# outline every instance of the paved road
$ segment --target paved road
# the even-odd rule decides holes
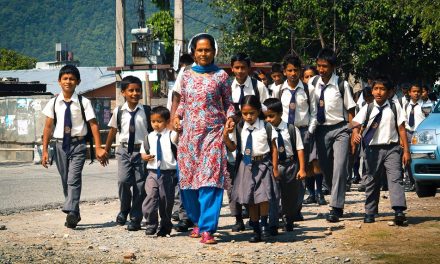
[[[15,212],[22,210],[49,208],[58,206],[62,204],[64,200],[60,178],[55,164],[47,169],[44,168],[40,165],[17,163],[0,163],[0,214]],[[102,167],[98,162],[88,166],[89,160],[86,160],[86,164],[83,171],[83,186],[82,190],[81,201],[85,201],[100,200],[108,198],[117,198],[117,163],[115,159],[111,159],[108,167]]]

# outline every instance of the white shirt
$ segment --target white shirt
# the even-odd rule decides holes
[[[381,145],[393,143],[398,143],[399,139],[398,131],[396,131],[395,119],[394,114],[387,99],[387,101],[383,104],[388,106],[383,109],[381,120],[377,129],[369,145]],[[360,110],[358,114],[354,117],[352,121],[358,123],[362,125],[365,121],[367,112],[368,104],[365,104]],[[367,126],[364,131],[365,134],[371,125],[374,119],[379,112],[378,107],[379,105],[374,101],[374,107],[371,112]],[[397,127],[401,125],[405,121],[405,117],[399,104],[394,102],[396,108],[397,118]]]
[[[238,103],[240,98],[241,89],[239,84],[235,78],[231,86],[232,92],[232,99],[233,103]],[[263,83],[257,80],[257,84],[260,97],[260,102],[263,103],[268,97],[268,93],[267,89]],[[244,96],[249,95],[254,95],[254,92],[251,78],[248,76],[243,85],[245,85],[243,91],[244,89]]]
[[[279,98],[280,94],[280,91],[283,84],[282,83],[278,85],[277,85],[274,83],[272,83],[269,87],[268,89],[272,91],[272,95],[268,96],[271,98]]]
[[[288,129],[288,125],[286,122],[282,121],[281,122],[278,126],[273,128],[273,133],[276,133],[278,138],[278,133],[275,129],[280,129],[280,132],[283,139],[286,153],[287,157],[289,157],[293,155],[293,150],[291,142],[290,135]],[[295,127],[296,141],[295,151],[300,150],[304,149],[304,148],[299,129]],[[278,140],[276,140],[277,147],[279,150],[278,141]]]
[[[175,131],[169,132],[171,131],[165,128],[162,132],[155,131],[151,132],[148,136],[149,151],[150,155],[155,155],[155,159],[147,162],[147,169],[157,169],[157,142],[158,134],[161,134],[160,142],[162,151],[162,157],[160,167],[160,169],[165,170],[176,170],[176,160],[172,152],[170,138],[175,145],[175,140],[177,135]],[[147,154],[144,147],[144,143],[143,141],[140,149],[140,153]]]
[[[343,121],[348,121],[348,116],[346,110],[349,110],[356,106],[356,104],[353,99],[348,83],[344,80],[344,92],[343,101],[339,91],[338,82],[339,77],[334,73],[327,84],[328,86],[325,90],[324,95],[325,122],[321,125],[334,125],[339,123]],[[315,76],[308,81],[309,87],[309,91],[312,93],[314,87],[316,105],[319,104],[319,100],[321,93],[321,85],[325,86],[320,76]],[[315,87],[312,85],[314,78],[319,78],[317,82]]]
[[[131,110],[128,106],[127,101],[122,105],[121,112],[122,110],[121,121],[121,131],[119,131],[119,139],[120,143],[128,143],[129,135],[129,129],[131,116],[130,112],[134,112],[138,107],[139,109],[135,115],[135,138],[134,143],[139,144],[143,142],[144,138],[148,133],[148,127],[147,120],[143,105],[139,103],[135,108],[136,109]],[[113,114],[108,124],[109,127],[117,128],[117,120],[118,106],[113,110]]]
[[[411,131],[415,131],[419,125],[426,117],[422,109],[423,104],[423,100],[419,99],[415,104],[411,99],[408,105],[404,104],[406,116],[406,121],[405,126],[407,130]],[[412,127],[409,126],[409,120],[412,107],[412,106],[416,104],[417,102],[417,104],[414,108],[414,126]]]
[[[243,127],[241,134],[241,153],[244,154],[247,138],[249,134],[248,128],[253,129],[252,136],[252,157],[257,156],[263,155],[271,151],[271,146],[268,145],[267,135],[264,120],[257,119],[254,124],[251,125],[245,121]],[[277,134],[271,125],[272,131],[272,140],[277,138]],[[236,142],[236,129],[233,133],[232,141]]]
[[[283,108],[282,120],[288,124],[289,109],[291,98],[292,98],[290,90],[298,90],[295,94],[296,103],[295,110],[295,127],[301,127],[308,126],[309,132],[313,134],[316,128],[317,123],[316,116],[316,109],[315,98],[315,94],[313,91],[313,86],[309,85],[310,106],[307,101],[307,95],[304,89],[304,84],[300,80],[294,89],[291,88],[286,80],[282,85],[280,93],[281,93],[281,101]],[[309,113],[309,106],[311,111]]]
[[[169,91],[168,94],[167,103],[167,107],[170,111],[171,110],[172,100],[172,96],[173,92],[175,92],[179,94],[181,93],[181,84],[185,67],[181,67],[176,78],[174,85]]]
[[[44,115],[50,118],[54,119],[54,103],[56,99],[55,107],[57,122],[53,135],[54,138],[62,139],[64,135],[64,117],[66,108],[67,108],[64,102],[64,96],[61,92],[57,97],[51,98],[42,111]],[[71,98],[72,103],[70,107],[72,123],[71,134],[72,137],[83,136],[87,135],[87,125],[84,121],[82,115],[78,95],[74,93]],[[84,109],[85,113],[86,121],[96,118],[93,108],[90,101],[86,98],[82,96],[82,102]]]

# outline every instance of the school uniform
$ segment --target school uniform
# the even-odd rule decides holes
[[[65,200],[62,211],[66,213],[72,212],[78,215],[80,211],[79,206],[82,182],[82,172],[86,157],[86,153],[87,149],[85,139],[87,132],[87,126],[86,122],[96,118],[91,102],[86,98],[82,97],[82,103],[84,108],[86,120],[83,120],[79,99],[77,94],[72,95],[70,103],[66,103],[64,96],[61,92],[57,97],[51,99],[47,104],[43,110],[43,114],[48,117],[54,119],[56,112],[57,122],[53,133],[53,137],[56,141],[56,150],[55,155],[56,165],[62,181],[63,189]],[[70,127],[70,144],[63,146],[63,140],[66,127]],[[71,114],[68,117],[69,109]]]
[[[255,95],[251,77],[248,76],[244,83],[243,84],[239,84],[235,78],[233,82],[232,83],[231,87],[232,95],[232,100],[235,105],[240,103],[240,99],[243,95],[243,97],[247,95]],[[262,103],[268,98],[269,98],[267,89],[265,85],[261,82],[257,81],[257,87],[259,94],[260,98],[260,102]],[[243,89],[243,93],[242,95],[242,91]]]
[[[269,98],[280,98],[280,90],[282,86],[282,83],[278,85],[277,85],[274,83],[272,83],[268,88],[268,92]]]
[[[315,88],[312,84],[314,79],[308,81],[310,93],[315,95],[315,103],[317,106],[317,119],[318,125],[316,129],[315,137],[320,166],[326,183],[331,186],[331,194],[330,205],[334,210],[336,208],[342,211],[344,206],[345,198],[346,184],[349,171],[349,157],[350,135],[348,127],[348,115],[347,111],[357,106],[353,99],[348,83],[344,80],[344,95],[341,96],[338,85],[338,76],[333,74],[327,84],[324,84],[320,75],[312,78],[318,78]]]
[[[172,228],[171,218],[174,198],[174,188],[176,184],[176,167],[177,163],[171,148],[172,140],[176,139],[176,133],[165,128],[162,132],[153,131],[148,135],[149,151],[149,155],[155,155],[155,159],[148,162],[146,166],[147,170],[147,176],[145,186],[146,197],[143,202],[142,207],[142,211],[146,221],[146,228],[149,229],[156,230],[158,226],[158,218],[157,211],[159,208],[159,214],[161,219],[159,227],[169,233]],[[140,153],[146,153],[144,142],[142,142]]]
[[[145,181],[144,164],[139,151],[142,143],[145,137],[148,133],[147,117],[142,104],[139,103],[132,111],[128,106],[126,101],[121,108],[122,113],[121,118],[121,131],[119,131],[119,141],[120,146],[116,149],[116,157],[118,161],[118,191],[120,202],[120,212],[126,216],[130,213],[130,218],[132,222],[140,223],[142,219],[142,203],[146,195],[144,188]],[[129,150],[130,126],[132,115],[135,129],[134,136],[134,143],[133,150]],[[114,109],[113,114],[108,124],[109,127],[117,128],[117,121],[118,107]],[[133,191],[129,190],[133,187]]]
[[[273,173],[273,168],[271,160],[271,146],[268,145],[267,134],[264,120],[257,119],[253,125],[244,122],[242,131],[240,135],[237,135],[234,131],[234,141],[237,142],[237,137],[240,137],[241,143],[241,149],[239,150],[243,156],[238,169],[234,183],[232,193],[232,200],[241,204],[258,204],[264,202],[268,202],[274,195],[277,199],[279,197],[279,193],[275,190],[275,194],[272,194],[274,184]],[[252,149],[251,153],[252,159],[250,164],[245,164],[245,153],[249,152],[248,147],[246,147],[247,140],[250,133],[249,130],[251,130],[252,138]],[[270,141],[277,138],[277,134],[272,132],[272,137]]]
[[[402,150],[399,143],[399,136],[396,128],[405,121],[405,116],[399,104],[394,103],[396,109],[397,119],[388,100],[381,107],[374,101],[374,107],[370,115],[367,125],[364,130],[363,140],[365,157],[365,176],[364,181],[366,188],[365,213],[372,216],[378,212],[378,206],[380,195],[380,178],[384,170],[386,171],[388,185],[391,205],[394,210],[399,209],[406,210],[406,203],[402,175],[402,161],[401,156]],[[353,119],[354,123],[364,124],[366,118],[368,105],[365,105]],[[373,135],[370,142],[364,141],[371,137],[368,135]],[[379,108],[383,109],[381,119]]]

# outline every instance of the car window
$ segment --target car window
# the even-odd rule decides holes
[[[433,110],[433,113],[440,113],[440,101],[438,102],[437,102]]]

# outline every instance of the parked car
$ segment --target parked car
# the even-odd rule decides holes
[[[411,156],[412,160],[411,164],[411,168],[415,182],[416,192],[419,197],[426,197],[435,196],[437,190],[440,186],[440,103],[437,103],[431,104],[424,104],[422,108],[425,114],[429,114],[426,118],[417,128],[413,135],[410,147]]]

